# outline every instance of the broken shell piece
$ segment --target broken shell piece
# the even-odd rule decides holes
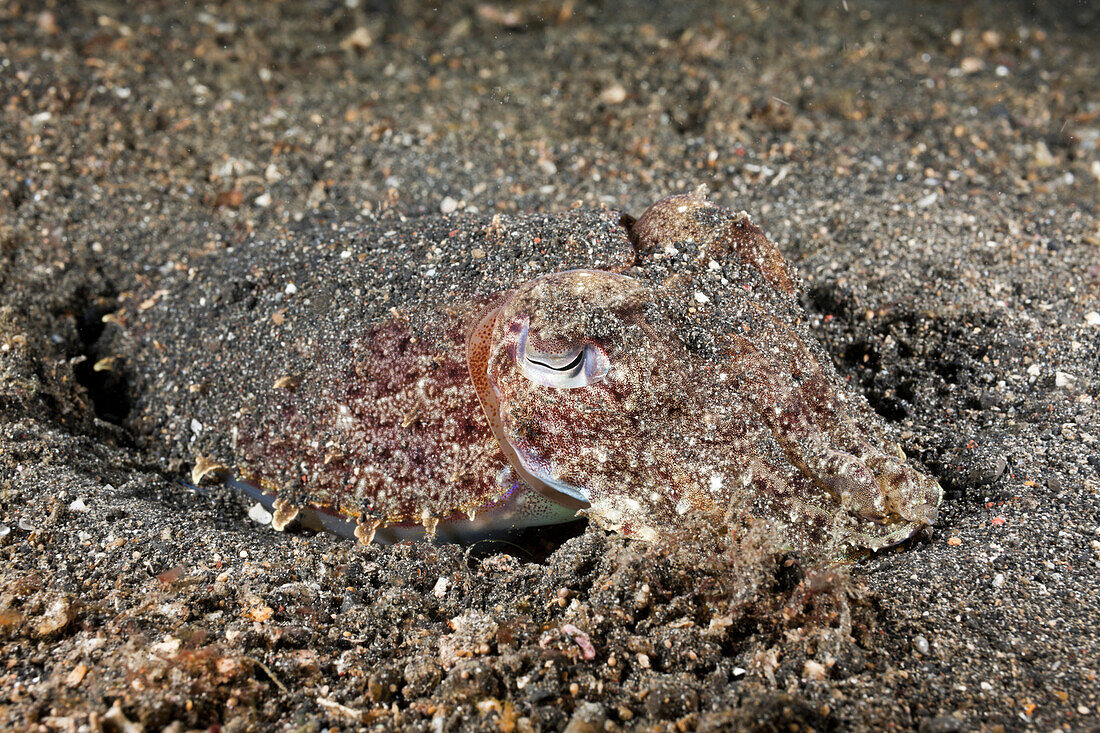
[[[299,380],[297,376],[289,375],[278,378],[273,384],[272,389],[288,389],[293,390],[298,386]]]
[[[435,517],[423,517],[422,522],[425,529],[428,540],[434,539],[437,527],[439,523],[439,519]]]
[[[115,367],[116,363],[119,357],[115,356],[111,356],[99,360],[94,363],[93,368],[93,372],[112,371]]]
[[[205,477],[210,476],[220,478],[223,473],[228,471],[228,467],[213,460],[200,455],[196,459],[196,461],[191,473],[192,484],[199,485]]]
[[[257,502],[251,508],[248,513],[249,518],[255,522],[264,525],[270,524],[273,520],[273,516],[262,504]]]
[[[354,531],[354,535],[358,541],[364,545],[370,545],[373,541],[377,530],[381,524],[381,518],[375,518],[366,523],[357,524]]]
[[[295,506],[284,500],[276,499],[273,506],[274,510],[271,526],[277,531],[281,532],[299,515],[299,507]]]

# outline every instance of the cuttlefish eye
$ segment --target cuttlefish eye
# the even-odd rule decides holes
[[[524,318],[516,345],[516,360],[521,372],[531,381],[544,386],[565,389],[585,387],[605,377],[610,368],[609,360],[601,348],[592,342],[567,346],[563,349],[539,349],[530,334],[529,320]]]

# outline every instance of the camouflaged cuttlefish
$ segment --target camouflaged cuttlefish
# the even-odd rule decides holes
[[[898,543],[935,520],[943,491],[935,481],[910,465],[862,398],[851,395],[810,333],[796,298],[796,278],[775,247],[744,213],[734,214],[696,195],[679,195],[655,203],[636,221],[616,211],[576,209],[559,215],[483,216],[464,214],[360,225],[254,243],[159,269],[117,314],[139,395],[131,418],[137,432],[193,467],[194,481],[216,475],[272,509],[276,530],[293,521],[370,541],[393,541],[425,534],[465,542],[503,529],[567,521],[582,512],[601,527],[647,540],[678,529],[690,514],[732,524],[748,517],[769,523],[787,545],[813,550],[829,543],[872,550]]]

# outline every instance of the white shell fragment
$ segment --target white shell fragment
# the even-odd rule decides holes
[[[262,525],[268,525],[272,523],[273,515],[259,503],[255,503],[249,510],[248,515],[251,520]]]

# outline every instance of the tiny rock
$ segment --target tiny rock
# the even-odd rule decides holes
[[[626,100],[627,96],[627,91],[622,85],[617,83],[609,86],[602,90],[599,96],[599,100],[604,103],[613,105],[620,104]]]
[[[373,38],[367,28],[360,26],[354,30],[340,42],[340,48],[349,51],[361,52],[369,48],[373,43]]]
[[[69,599],[64,596],[58,596],[49,604],[37,624],[34,630],[35,635],[41,637],[49,636],[62,630],[75,618],[75,611]]]
[[[248,515],[251,520],[262,525],[266,525],[270,524],[273,518],[272,514],[259,503],[255,503],[249,510]]]
[[[985,63],[979,58],[971,56],[962,59],[960,63],[960,68],[964,73],[969,74],[977,73],[985,68]]]
[[[75,666],[68,674],[65,679],[65,684],[70,687],[75,687],[79,685],[86,675],[88,671],[88,667],[85,664],[81,663]]]
[[[451,580],[445,576],[441,576],[434,585],[433,590],[433,595],[437,598],[441,598],[445,597]]]
[[[804,680],[811,680],[820,681],[827,678],[827,668],[822,664],[814,660],[806,660],[803,667],[802,676]]]
[[[1043,141],[1039,141],[1035,144],[1034,153],[1034,164],[1040,167],[1048,167],[1054,164],[1055,160],[1048,147]]]

